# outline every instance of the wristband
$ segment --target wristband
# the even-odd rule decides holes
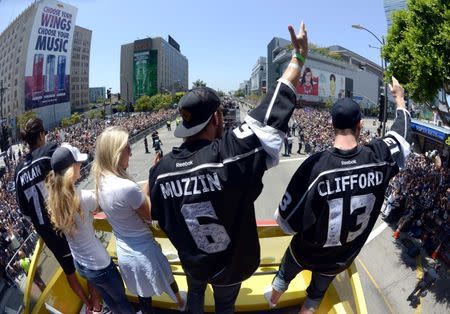
[[[305,62],[305,58],[298,52],[294,51],[293,54],[293,55],[296,59],[304,64]]]
[[[301,67],[296,63],[291,63],[293,62],[289,63],[288,67],[294,68],[300,71],[301,69]]]

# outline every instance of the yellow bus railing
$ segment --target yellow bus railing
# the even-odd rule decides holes
[[[43,248],[43,242],[40,238],[36,245],[26,282],[25,297],[24,295],[25,308],[24,313],[41,313],[47,298],[52,294],[47,290],[52,289],[53,284],[61,288],[61,282],[57,283],[55,276],[62,276],[61,270],[55,274],[37,302],[34,310],[30,309],[31,288],[33,283],[33,279],[38,265],[39,257]],[[367,308],[362,287],[357,269],[354,263],[346,271],[351,288],[351,294],[346,297],[354,297],[354,306],[357,313],[363,314],[367,314]],[[327,313],[353,313],[351,302],[340,299],[334,286],[331,286],[326,296],[328,305]],[[257,228],[260,239],[265,238],[275,238],[288,237],[274,221],[262,222],[258,222]],[[258,275],[266,275],[270,272],[263,271],[266,264],[271,270],[279,264],[280,260],[279,253],[284,250],[286,245],[291,240],[288,238],[283,238],[283,248],[272,248],[272,245],[267,246],[262,243],[262,247],[269,251],[271,256],[278,255],[275,260],[265,262],[261,259],[260,274],[255,274],[255,281]],[[104,214],[100,214],[94,221],[94,227],[96,231],[112,232],[112,228],[108,221],[104,218]],[[167,238],[164,232],[154,224],[151,228],[155,238]],[[305,274],[303,278],[305,279],[309,278],[309,274]],[[179,262],[175,262],[171,265],[179,266]]]

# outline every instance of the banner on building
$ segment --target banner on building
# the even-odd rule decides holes
[[[38,4],[38,6],[31,31],[27,55],[25,71],[25,109],[28,110],[35,108],[62,103],[69,102],[70,98],[70,66],[72,47],[77,9],[73,6],[54,0],[44,0]]]
[[[158,92],[157,83],[157,50],[147,50],[147,51],[134,52],[134,98],[137,99],[144,95],[150,96],[154,95]]]
[[[346,80],[344,76],[329,72],[308,67],[304,67],[300,80],[296,87],[298,94],[305,95],[309,95],[323,97],[341,98],[345,96],[346,84]],[[350,88],[353,89],[353,86]]]

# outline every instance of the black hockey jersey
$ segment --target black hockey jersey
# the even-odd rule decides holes
[[[287,130],[289,119],[293,111],[296,97],[293,86],[288,82],[278,82],[275,90],[271,90],[259,106],[249,113],[244,124],[230,131],[226,131],[222,137],[212,142],[206,140],[187,143],[174,149],[150,170],[149,181],[152,207],[151,209],[152,219],[158,220],[160,225],[176,248],[185,272],[197,280],[202,280],[219,285],[226,285],[240,282],[251,276],[259,265],[260,251],[255,219],[254,202],[263,188],[262,177],[266,169],[277,164],[281,147],[283,135]]]
[[[384,200],[384,195],[390,179],[398,172],[409,152],[409,143],[405,139],[410,139],[410,114],[405,110],[398,110],[396,119],[391,129],[383,139],[375,139],[365,146],[360,146],[345,151],[333,148],[313,155],[303,162],[292,178],[275,215],[278,222],[285,232],[295,234],[290,245],[291,253],[300,265],[307,269],[328,274],[335,274],[347,268],[356,257],[366,241],[377,219]]]
[[[16,197],[22,213],[30,217],[35,227],[39,229],[39,226],[52,226],[47,212],[45,203],[48,193],[44,183],[47,175],[51,170],[51,157],[58,146],[52,143],[53,144],[46,144],[34,150],[25,156],[24,160],[20,163],[16,169],[15,179]]]

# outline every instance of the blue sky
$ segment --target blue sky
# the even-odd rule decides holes
[[[205,81],[208,86],[226,91],[237,89],[240,82],[250,77],[251,70],[259,56],[266,56],[268,43],[274,36],[289,39],[287,25],[292,24],[298,31],[300,21],[304,20],[307,27],[309,40],[321,46],[337,44],[347,48],[379,64],[380,60],[379,49],[368,48],[368,45],[379,46],[378,42],[367,32],[351,28],[351,24],[361,24],[379,36],[386,34],[386,22],[382,0],[358,0],[338,1],[324,0],[302,1],[230,0],[226,1],[204,0],[173,0],[169,1],[151,0],[130,0],[126,1],[110,0],[66,0],[79,9],[76,24],[92,30],[90,73],[90,87],[101,86],[112,87],[114,93],[119,90],[120,68],[120,45],[140,38],[161,36],[166,39],[169,34],[180,44],[182,53],[189,59],[189,84],[198,79]],[[0,0],[0,32],[33,1],[29,0]]]

